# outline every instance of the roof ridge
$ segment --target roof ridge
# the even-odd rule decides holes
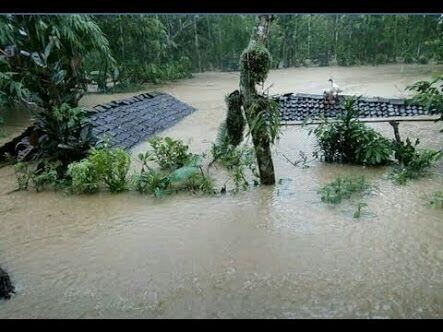
[[[121,106],[126,105],[130,105],[142,101],[146,99],[151,99],[157,97],[157,96],[167,94],[163,92],[154,91],[149,92],[145,92],[140,94],[134,95],[132,97],[114,100],[107,103],[99,104],[88,108],[88,113],[94,113],[101,112]]]

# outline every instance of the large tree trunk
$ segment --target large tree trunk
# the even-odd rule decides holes
[[[195,49],[197,57],[198,72],[201,72],[202,70],[201,61],[200,50],[198,34],[197,27],[197,16],[194,16],[194,22],[193,20],[194,30],[194,39]]]
[[[271,151],[270,146],[270,139],[267,131],[250,130],[255,150],[261,183],[265,185],[270,185],[275,184],[275,177]],[[247,72],[242,69],[240,81],[240,87],[245,115],[249,126],[251,128],[257,112],[251,109],[251,104],[254,98],[258,97],[255,84],[250,78]],[[257,25],[251,36],[250,44],[255,43],[264,45],[268,37],[270,24],[272,20],[272,15],[259,15]]]

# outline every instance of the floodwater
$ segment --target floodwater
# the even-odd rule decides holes
[[[388,168],[370,168],[323,164],[317,161],[309,161],[309,168],[293,167],[283,156],[295,161],[301,151],[310,154],[316,142],[305,127],[283,127],[283,135],[274,149],[274,162],[279,185],[254,188],[236,195],[209,197],[181,194],[158,200],[135,193],[114,194],[105,193],[89,196],[47,192],[9,192],[15,188],[13,168],[0,168],[0,263],[10,273],[18,292],[11,300],[0,302],[0,318],[443,318],[443,213],[426,205],[432,192],[443,189],[443,162],[434,168],[429,176],[399,187],[386,179]],[[442,66],[390,66],[341,68],[335,67],[286,69],[271,72],[266,88],[272,83],[270,93],[289,92],[320,93],[327,85],[327,80],[331,75],[345,92],[401,98],[405,86],[417,80],[430,78],[433,73],[443,72]],[[207,152],[225,115],[223,97],[237,86],[238,73],[211,73],[200,74],[196,77],[155,88],[172,94],[199,110],[162,134],[183,139],[194,152]],[[321,202],[316,190],[336,176],[346,174],[364,174],[376,188],[362,199],[367,204],[358,220],[352,217],[360,198],[332,207]],[[420,138],[422,147],[440,149],[443,142],[440,126],[433,123],[402,123],[399,130],[402,137]],[[117,96],[86,95],[82,103],[89,105],[126,96],[121,94]],[[394,137],[388,124],[370,124],[387,136]],[[147,143],[134,148],[134,154],[147,148]]]

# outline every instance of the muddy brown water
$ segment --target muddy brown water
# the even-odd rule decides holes
[[[426,205],[430,194],[443,188],[443,167],[442,162],[426,177],[403,187],[386,180],[388,169],[330,165],[312,161],[309,168],[294,167],[286,161],[282,154],[293,160],[298,158],[299,151],[311,153],[316,141],[307,134],[308,128],[286,127],[274,153],[276,171],[279,182],[276,186],[252,188],[237,195],[204,197],[181,194],[158,200],[135,193],[114,194],[104,193],[88,196],[48,192],[8,192],[15,188],[13,168],[0,168],[0,261],[16,283],[17,293],[11,300],[0,302],[0,318],[331,318],[441,318],[443,314],[443,213]],[[401,97],[405,86],[419,79],[429,79],[433,72],[442,72],[442,66],[391,66],[340,68],[302,68],[272,71],[266,86],[272,83],[271,92],[298,92],[318,93],[327,86],[327,80],[331,75],[346,92],[389,97]],[[237,85],[239,73],[202,73],[195,78],[157,87],[200,109],[162,134],[186,140],[194,152],[207,151],[225,114],[223,97]],[[345,174],[363,174],[376,186],[372,193],[361,199],[368,204],[359,220],[352,217],[360,197],[333,207],[320,202],[316,189],[336,176]],[[441,149],[443,136],[438,131],[441,127],[431,123],[402,123],[400,129],[401,136],[420,137],[423,147]],[[125,96],[88,95],[82,101],[88,105]],[[387,124],[370,125],[392,138],[392,130]],[[134,148],[134,154],[147,148],[147,143]]]

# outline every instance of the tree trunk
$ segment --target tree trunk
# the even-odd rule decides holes
[[[251,130],[251,135],[255,150],[261,183],[265,185],[270,185],[275,184],[275,177],[271,151],[270,146],[270,139],[267,131],[263,131]],[[257,98],[258,94],[255,87],[255,83],[250,79],[248,73],[242,70],[240,80],[240,91],[242,95],[243,105],[247,121],[250,128],[252,127],[253,122],[257,115],[251,108],[251,104],[254,98]],[[265,45],[269,32],[269,27],[272,19],[272,15],[260,15],[258,18],[258,23],[251,36],[250,45],[254,43]]]
[[[193,20],[194,28],[194,33],[195,41],[194,39],[195,45],[195,49],[197,57],[198,71],[201,72],[201,59],[199,49],[199,43],[197,27],[197,16],[194,16],[194,22]]]

